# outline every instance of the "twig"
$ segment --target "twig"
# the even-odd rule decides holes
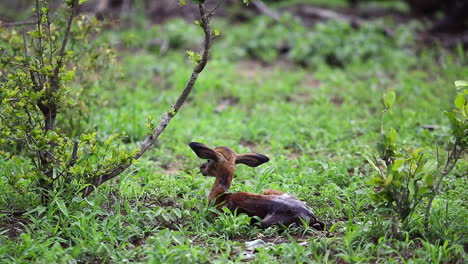
[[[116,177],[131,165],[133,160],[137,160],[139,158],[155,143],[157,139],[165,129],[171,120],[178,112],[193,88],[196,81],[199,75],[204,69],[208,61],[213,37],[211,30],[211,24],[213,13],[208,12],[205,8],[205,4],[199,4],[199,9],[201,17],[201,26],[203,29],[205,35],[202,59],[200,61],[195,67],[187,84],[175,103],[168,112],[167,111],[163,114],[159,123],[153,131],[152,134],[145,138],[143,142],[140,144],[139,151],[134,155],[116,166],[112,169],[94,178],[82,192],[83,197],[86,197],[94,191],[99,186],[107,181]]]
[[[271,18],[275,21],[277,22],[281,22],[280,19],[280,14],[279,14],[268,7],[263,1],[259,0],[256,0],[252,2],[253,6],[255,6],[262,14],[267,16]]]
[[[18,67],[22,67],[30,71],[37,72],[35,73],[40,73],[40,71],[38,70],[36,70],[29,67],[31,66],[26,64],[14,62],[6,60],[2,60],[4,61],[1,61],[1,63],[7,64]]]
[[[51,32],[51,26],[50,15],[48,12],[46,16],[47,20],[46,22],[47,28],[48,37],[49,43],[49,59],[52,63],[53,59],[53,53],[54,53],[52,37]]]
[[[458,140],[456,140],[452,149],[448,155],[446,163],[438,181],[434,189],[434,195],[430,197],[428,204],[426,208],[426,217],[425,224],[426,228],[428,228],[431,208],[436,195],[438,194],[441,185],[444,177],[450,173],[450,172],[455,166],[458,160],[463,152],[463,149],[460,149],[457,153],[457,149],[459,143]]]
[[[58,77],[61,66],[62,68],[63,62],[63,57],[65,52],[65,48],[67,44],[70,34],[71,27],[74,17],[75,17],[78,4],[78,0],[74,0],[71,8],[72,8],[71,12],[68,18],[67,25],[67,29],[66,27],[64,38],[62,42],[61,48],[58,55],[59,57],[57,64],[54,70],[54,73],[51,80],[51,85],[54,90],[59,87],[58,86]]]
[[[36,21],[34,20],[32,21],[25,21],[15,22],[1,23],[0,21],[0,25],[3,27],[10,27],[17,26],[32,25],[36,23]]]
[[[74,166],[76,163],[78,158],[77,155],[78,147],[79,145],[78,141],[74,141],[73,144],[73,148],[71,158],[69,162],[66,166],[66,170],[65,168],[59,175],[52,179],[53,182],[62,177],[65,172],[70,168]],[[107,153],[107,150],[106,151]]]
[[[221,4],[224,0],[219,0],[213,9],[210,10],[209,13],[210,16],[214,15],[215,11],[219,8]]]
[[[36,79],[34,76],[35,71],[31,69],[29,64],[28,66],[25,67],[29,68],[29,71],[30,77],[33,84],[33,86],[35,90],[39,90],[40,89],[37,82],[36,83]],[[28,60],[29,58],[27,44],[26,37],[26,33],[24,29],[23,31],[23,41],[25,57],[26,57],[27,61],[30,61]],[[37,72],[36,73],[37,75]]]
[[[38,40],[38,52],[39,60],[41,68],[45,67],[43,57],[42,37],[41,26],[42,22],[42,14],[39,7],[39,0],[36,0],[35,3],[36,9],[35,14],[36,12],[36,19],[38,35],[39,35]],[[44,82],[43,75],[38,74],[39,86],[43,87]]]
[[[71,167],[75,165],[77,161],[78,157],[77,158],[78,145],[78,141],[74,141],[72,153],[70,163],[69,161],[68,167]]]

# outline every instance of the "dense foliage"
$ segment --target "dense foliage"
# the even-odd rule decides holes
[[[32,199],[31,194],[40,192],[43,201],[47,202],[51,192],[65,192],[69,195],[77,191],[84,185],[110,167],[128,158],[130,153],[117,148],[114,143],[116,138],[121,137],[120,133],[99,140],[96,131],[83,129],[82,125],[90,116],[88,104],[93,103],[91,88],[93,83],[95,71],[104,70],[112,60],[112,52],[106,44],[89,42],[89,35],[99,31],[98,21],[82,16],[78,17],[71,28],[75,2],[71,0],[68,11],[61,14],[52,23],[47,1],[37,1],[34,10],[37,23],[35,29],[21,32],[14,29],[1,29],[1,50],[3,54],[0,67],[2,71],[2,85],[0,89],[0,96],[2,103],[0,110],[2,128],[1,133],[0,152],[4,158],[2,164],[9,195],[5,198],[11,206],[18,206],[17,200]],[[75,78],[76,74],[81,83],[72,88],[70,84]]]

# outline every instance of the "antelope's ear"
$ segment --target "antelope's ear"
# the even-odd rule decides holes
[[[219,160],[219,156],[220,154],[216,152],[216,151],[209,147],[204,144],[196,142],[193,142],[189,144],[189,145],[199,158],[205,159],[209,159],[214,161],[218,161]]]
[[[239,163],[247,165],[251,167],[256,167],[264,163],[269,161],[269,158],[266,156],[261,154],[253,153],[249,153],[247,154],[238,154],[236,157],[236,164],[240,164]]]

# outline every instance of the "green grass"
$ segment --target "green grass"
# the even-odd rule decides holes
[[[0,231],[0,262],[37,263],[91,262],[210,263],[242,262],[246,250],[244,242],[260,238],[272,243],[257,250],[251,262],[257,263],[462,263],[466,257],[467,231],[467,179],[468,163],[465,156],[444,182],[442,194],[436,199],[430,229],[424,232],[421,219],[414,220],[413,229],[397,237],[392,236],[390,219],[384,214],[375,213],[373,204],[368,195],[373,190],[365,183],[374,171],[363,156],[377,155],[376,143],[380,135],[381,96],[388,90],[394,90],[398,96],[393,112],[385,116],[385,126],[399,129],[399,141],[414,147],[425,146],[428,153],[434,153],[437,145],[448,141],[448,122],[441,111],[451,109],[455,93],[453,81],[468,77],[466,51],[413,50],[406,41],[402,45],[383,43],[379,33],[371,31],[357,34],[375,36],[376,51],[370,59],[359,57],[350,60],[341,68],[328,65],[322,60],[326,55],[319,52],[303,56],[315,56],[314,64],[304,69],[279,55],[267,63],[254,60],[249,56],[244,41],[256,27],[251,24],[230,26],[226,23],[218,23],[223,36],[214,43],[213,56],[198,81],[189,99],[153,148],[117,179],[106,184],[87,199],[76,198],[67,204],[59,196],[47,207],[34,207],[39,201],[21,204],[29,209],[23,224],[14,223],[19,219],[3,216],[2,225],[6,231]],[[83,125],[82,131],[97,129],[99,139],[118,132],[127,132],[125,147],[132,148],[149,132],[144,124],[150,114],[156,120],[175,100],[188,79],[193,63],[187,59],[184,50],[196,48],[197,40],[185,43],[182,32],[164,31],[157,26],[149,31],[177,46],[162,55],[151,46],[145,30],[130,32],[106,32],[104,37],[123,47],[118,53],[118,61],[96,78],[91,86],[95,102],[90,105],[90,120]],[[214,179],[204,177],[197,172],[200,161],[187,145],[194,140],[213,146],[228,145],[238,152],[259,152],[271,158],[270,162],[255,169],[239,166],[231,191],[261,192],[265,188],[279,189],[307,201],[318,217],[329,225],[328,232],[318,232],[307,227],[271,228],[263,229],[251,224],[248,217],[225,214],[213,219],[206,195]],[[1,194],[1,207],[14,208],[11,197],[22,197],[9,188],[8,195]],[[278,37],[274,36],[257,47],[273,51]],[[351,53],[363,42],[349,43],[344,40],[342,48]],[[421,128],[423,124],[440,125],[441,129],[430,131]],[[193,28],[178,21],[180,28]],[[12,235],[11,227],[21,231]],[[7,186],[1,176],[0,186]],[[230,39],[231,31],[238,39]],[[343,39],[347,33],[338,33]],[[171,24],[160,27],[171,28]]]

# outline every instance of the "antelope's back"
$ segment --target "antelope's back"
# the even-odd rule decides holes
[[[304,202],[291,195],[286,194],[280,195],[261,195],[242,192],[237,193],[226,193],[224,198],[226,206],[232,211],[237,211],[237,213],[244,213],[250,216],[257,216],[263,219],[266,219],[265,223],[266,225],[279,224],[289,225],[294,223],[301,224],[301,218],[308,222],[315,219],[313,212]]]

